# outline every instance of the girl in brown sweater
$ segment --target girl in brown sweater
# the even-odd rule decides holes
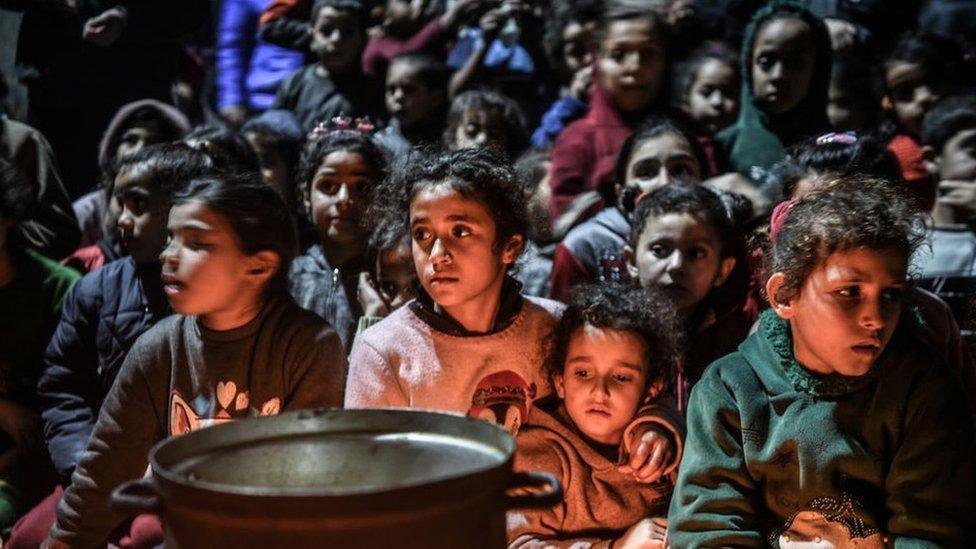
[[[564,502],[551,509],[514,511],[508,515],[508,547],[637,548],[666,546],[666,515],[675,476],[674,470],[650,484],[639,482],[627,467],[620,464],[621,444],[639,409],[670,389],[676,374],[676,342],[680,329],[673,307],[665,296],[624,285],[585,286],[575,293],[555,331],[548,372],[557,396],[537,402],[517,437],[516,470],[546,470],[556,475],[565,491]],[[681,435],[663,420],[659,425],[669,430],[680,447]]]

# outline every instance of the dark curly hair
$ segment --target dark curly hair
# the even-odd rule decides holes
[[[647,386],[662,386],[662,392],[672,390],[678,367],[677,359],[681,345],[682,331],[676,310],[670,300],[662,293],[654,289],[646,290],[629,285],[614,283],[586,285],[574,288],[568,306],[554,330],[546,367],[550,380],[564,372],[566,356],[571,338],[580,329],[587,325],[597,328],[634,333],[645,343],[646,351],[643,362],[647,377]]]
[[[333,130],[318,136],[309,137],[301,156],[297,177],[298,184],[296,188],[300,219],[308,220],[309,213],[304,205],[305,197],[309,192],[315,174],[326,157],[333,152],[342,151],[359,154],[374,173],[377,183],[387,177],[389,159],[384,149],[377,144],[370,136],[361,132],[352,130]],[[368,196],[367,203],[372,200]]]
[[[767,277],[777,272],[785,274],[786,281],[780,291],[782,300],[796,294],[812,271],[832,253],[864,247],[875,250],[890,250],[897,253],[907,261],[924,239],[924,226],[921,214],[911,206],[910,202],[888,182],[882,179],[867,177],[851,177],[836,180],[796,200],[789,208],[788,213],[765,258]]]
[[[457,128],[463,123],[465,112],[482,112],[490,119],[495,118],[501,127],[505,144],[505,152],[510,160],[515,160],[529,144],[529,135],[525,117],[521,109],[515,101],[508,97],[497,92],[484,90],[472,90],[459,94],[451,103],[443,136],[444,145],[449,148],[454,147]]]
[[[495,224],[495,236],[494,251],[498,254],[515,234],[527,239],[529,228],[529,218],[525,187],[518,182],[506,157],[501,153],[490,148],[480,149],[463,149],[438,153],[419,154],[403,165],[397,167],[378,189],[368,216],[372,220],[394,234],[408,234],[410,207],[413,200],[421,190],[437,186],[446,186],[463,196],[484,204]]]
[[[947,142],[960,132],[976,128],[976,87],[945,97],[935,104],[924,116],[921,138],[922,144],[933,147],[937,155],[941,155],[943,148]]]
[[[672,108],[676,110],[682,110],[687,103],[689,94],[701,69],[708,61],[713,60],[720,62],[731,68],[735,75],[736,81],[734,85],[737,92],[741,84],[741,72],[738,54],[727,43],[720,41],[708,41],[697,47],[673,65],[671,82],[672,86],[671,92]]]
[[[296,237],[291,219],[283,197],[273,188],[265,184],[257,174],[245,174],[198,178],[191,181],[187,187],[176,194],[173,205],[191,202],[199,202],[223,217],[231,228],[238,243],[244,253],[249,256],[266,250],[276,253],[279,258],[279,266],[268,287],[269,292],[281,297],[288,296],[288,270],[297,248]]]

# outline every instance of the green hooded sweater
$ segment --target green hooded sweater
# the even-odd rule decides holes
[[[746,29],[741,52],[742,89],[739,115],[737,121],[717,134],[716,138],[734,170],[747,177],[758,186],[764,186],[770,168],[786,157],[786,148],[808,137],[819,135],[830,129],[826,113],[832,54],[829,33],[825,24],[799,3],[789,0],[774,0],[756,12]],[[753,90],[752,71],[753,47],[757,32],[764,23],[784,12],[807,23],[812,30],[815,47],[817,51],[810,88],[801,103],[791,111],[775,117],[764,111],[756,101]]]
[[[671,547],[779,547],[785,542],[831,541],[836,547],[971,547],[976,525],[973,412],[962,391],[958,377],[941,363],[937,350],[927,346],[918,315],[906,310],[889,344],[867,375],[855,377],[814,375],[795,361],[789,324],[768,310],[761,316],[759,330],[742,343],[739,350],[713,363],[693,390],[689,401],[685,451],[669,512]]]

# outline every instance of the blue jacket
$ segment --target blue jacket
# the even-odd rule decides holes
[[[99,269],[82,277],[65,299],[61,319],[46,350],[38,385],[46,442],[55,468],[62,478],[68,478],[86,447],[103,400],[111,387],[129,349],[138,337],[169,312],[165,297],[154,299],[152,307],[141,280],[159,276],[159,265],[138,266],[131,258],[126,257],[110,263]]]
[[[262,111],[271,107],[278,86],[283,79],[303,65],[304,53],[276,46],[257,38],[258,21],[261,14],[271,2],[267,0],[224,0],[220,13],[215,56],[217,83],[217,97],[218,109],[241,104],[255,111]]]

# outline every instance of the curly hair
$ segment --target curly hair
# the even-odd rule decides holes
[[[484,204],[495,225],[495,236],[494,251],[498,254],[515,234],[527,238],[529,227],[526,190],[516,178],[508,160],[503,154],[490,148],[482,149],[463,149],[432,154],[419,154],[403,165],[397,167],[378,189],[368,216],[375,224],[394,234],[408,233],[411,202],[420,192],[431,187],[446,186],[466,198],[472,199]]]
[[[571,339],[583,326],[631,333],[637,336],[644,342],[646,352],[642,360],[647,376],[647,387],[660,386],[664,392],[672,389],[678,367],[678,356],[683,332],[678,315],[670,299],[658,290],[641,289],[630,285],[614,283],[586,285],[574,288],[568,305],[552,335],[546,367],[550,380],[564,372],[566,357]]]
[[[907,262],[924,238],[924,227],[922,215],[912,207],[909,201],[886,180],[870,177],[846,177],[831,182],[794,201],[765,258],[767,278],[774,273],[783,273],[786,280],[779,297],[783,299],[796,294],[812,271],[833,253],[860,248],[894,251]]]
[[[483,112],[487,118],[496,120],[504,135],[505,148],[504,152],[514,161],[529,144],[529,134],[524,113],[515,101],[508,97],[494,91],[478,90],[472,90],[459,94],[451,103],[443,136],[444,145],[450,149],[455,144],[457,128],[463,123],[466,112]]]

